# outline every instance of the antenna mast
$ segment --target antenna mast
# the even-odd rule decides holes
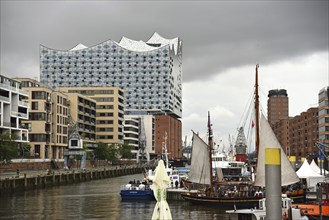
[[[210,119],[210,113],[208,110],[208,141],[209,151],[210,167],[210,192],[212,195],[214,190],[213,187],[213,183],[212,166],[212,156],[213,140],[213,135],[211,125],[212,127]]]

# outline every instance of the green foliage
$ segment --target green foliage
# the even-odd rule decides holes
[[[131,159],[132,154],[131,151],[131,147],[130,147],[128,142],[123,143],[125,144],[119,146],[118,151],[120,152],[118,152],[121,156],[121,158],[127,159]]]
[[[117,158],[118,152],[118,148],[113,144],[109,145],[108,146],[109,152],[109,156],[108,160],[113,162],[118,160],[118,156]]]
[[[19,151],[18,146],[17,148],[17,143],[13,140],[16,140],[7,133],[3,133],[5,134],[0,134],[0,161],[4,161],[4,160],[8,161],[14,158],[17,158]]]
[[[112,162],[117,160],[117,155],[118,151],[117,147],[113,144],[109,145],[104,143],[99,142],[101,143],[98,143],[98,147],[94,150],[94,153],[96,157],[96,159],[103,160],[105,160],[112,161]]]

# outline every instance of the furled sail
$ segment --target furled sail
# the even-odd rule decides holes
[[[268,122],[263,114],[261,114],[260,127],[260,144],[259,148],[257,161],[256,178],[254,185],[257,186],[265,187],[265,148],[281,148],[281,170],[282,186],[287,186],[300,181],[296,173],[288,159],[282,148],[273,131]]]
[[[189,181],[193,182],[194,183],[206,184],[210,184],[210,166],[209,151],[208,146],[198,135],[193,132],[192,154],[191,161],[191,165],[189,175]]]

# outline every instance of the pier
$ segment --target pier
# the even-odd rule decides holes
[[[34,189],[38,189],[68,184],[72,184],[81,182],[115,177],[134,174],[143,173],[145,169],[150,169],[143,166],[132,166],[120,167],[107,167],[95,169],[79,170],[70,170],[66,171],[62,170],[51,170],[47,172],[42,173],[40,172],[28,175],[29,174],[24,173],[17,175],[0,179],[0,194],[5,194]]]

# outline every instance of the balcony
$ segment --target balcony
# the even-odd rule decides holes
[[[19,101],[19,105],[27,108],[29,107],[29,103],[23,101]]]
[[[11,115],[19,117],[26,118],[27,120],[28,116],[28,115],[24,113],[13,111],[11,111]]]
[[[28,92],[25,91],[20,89],[4,83],[0,83],[0,87],[11,91],[14,92],[27,96],[28,96]]]
[[[1,96],[0,94],[0,101],[9,102],[10,102],[10,101],[9,97]]]

